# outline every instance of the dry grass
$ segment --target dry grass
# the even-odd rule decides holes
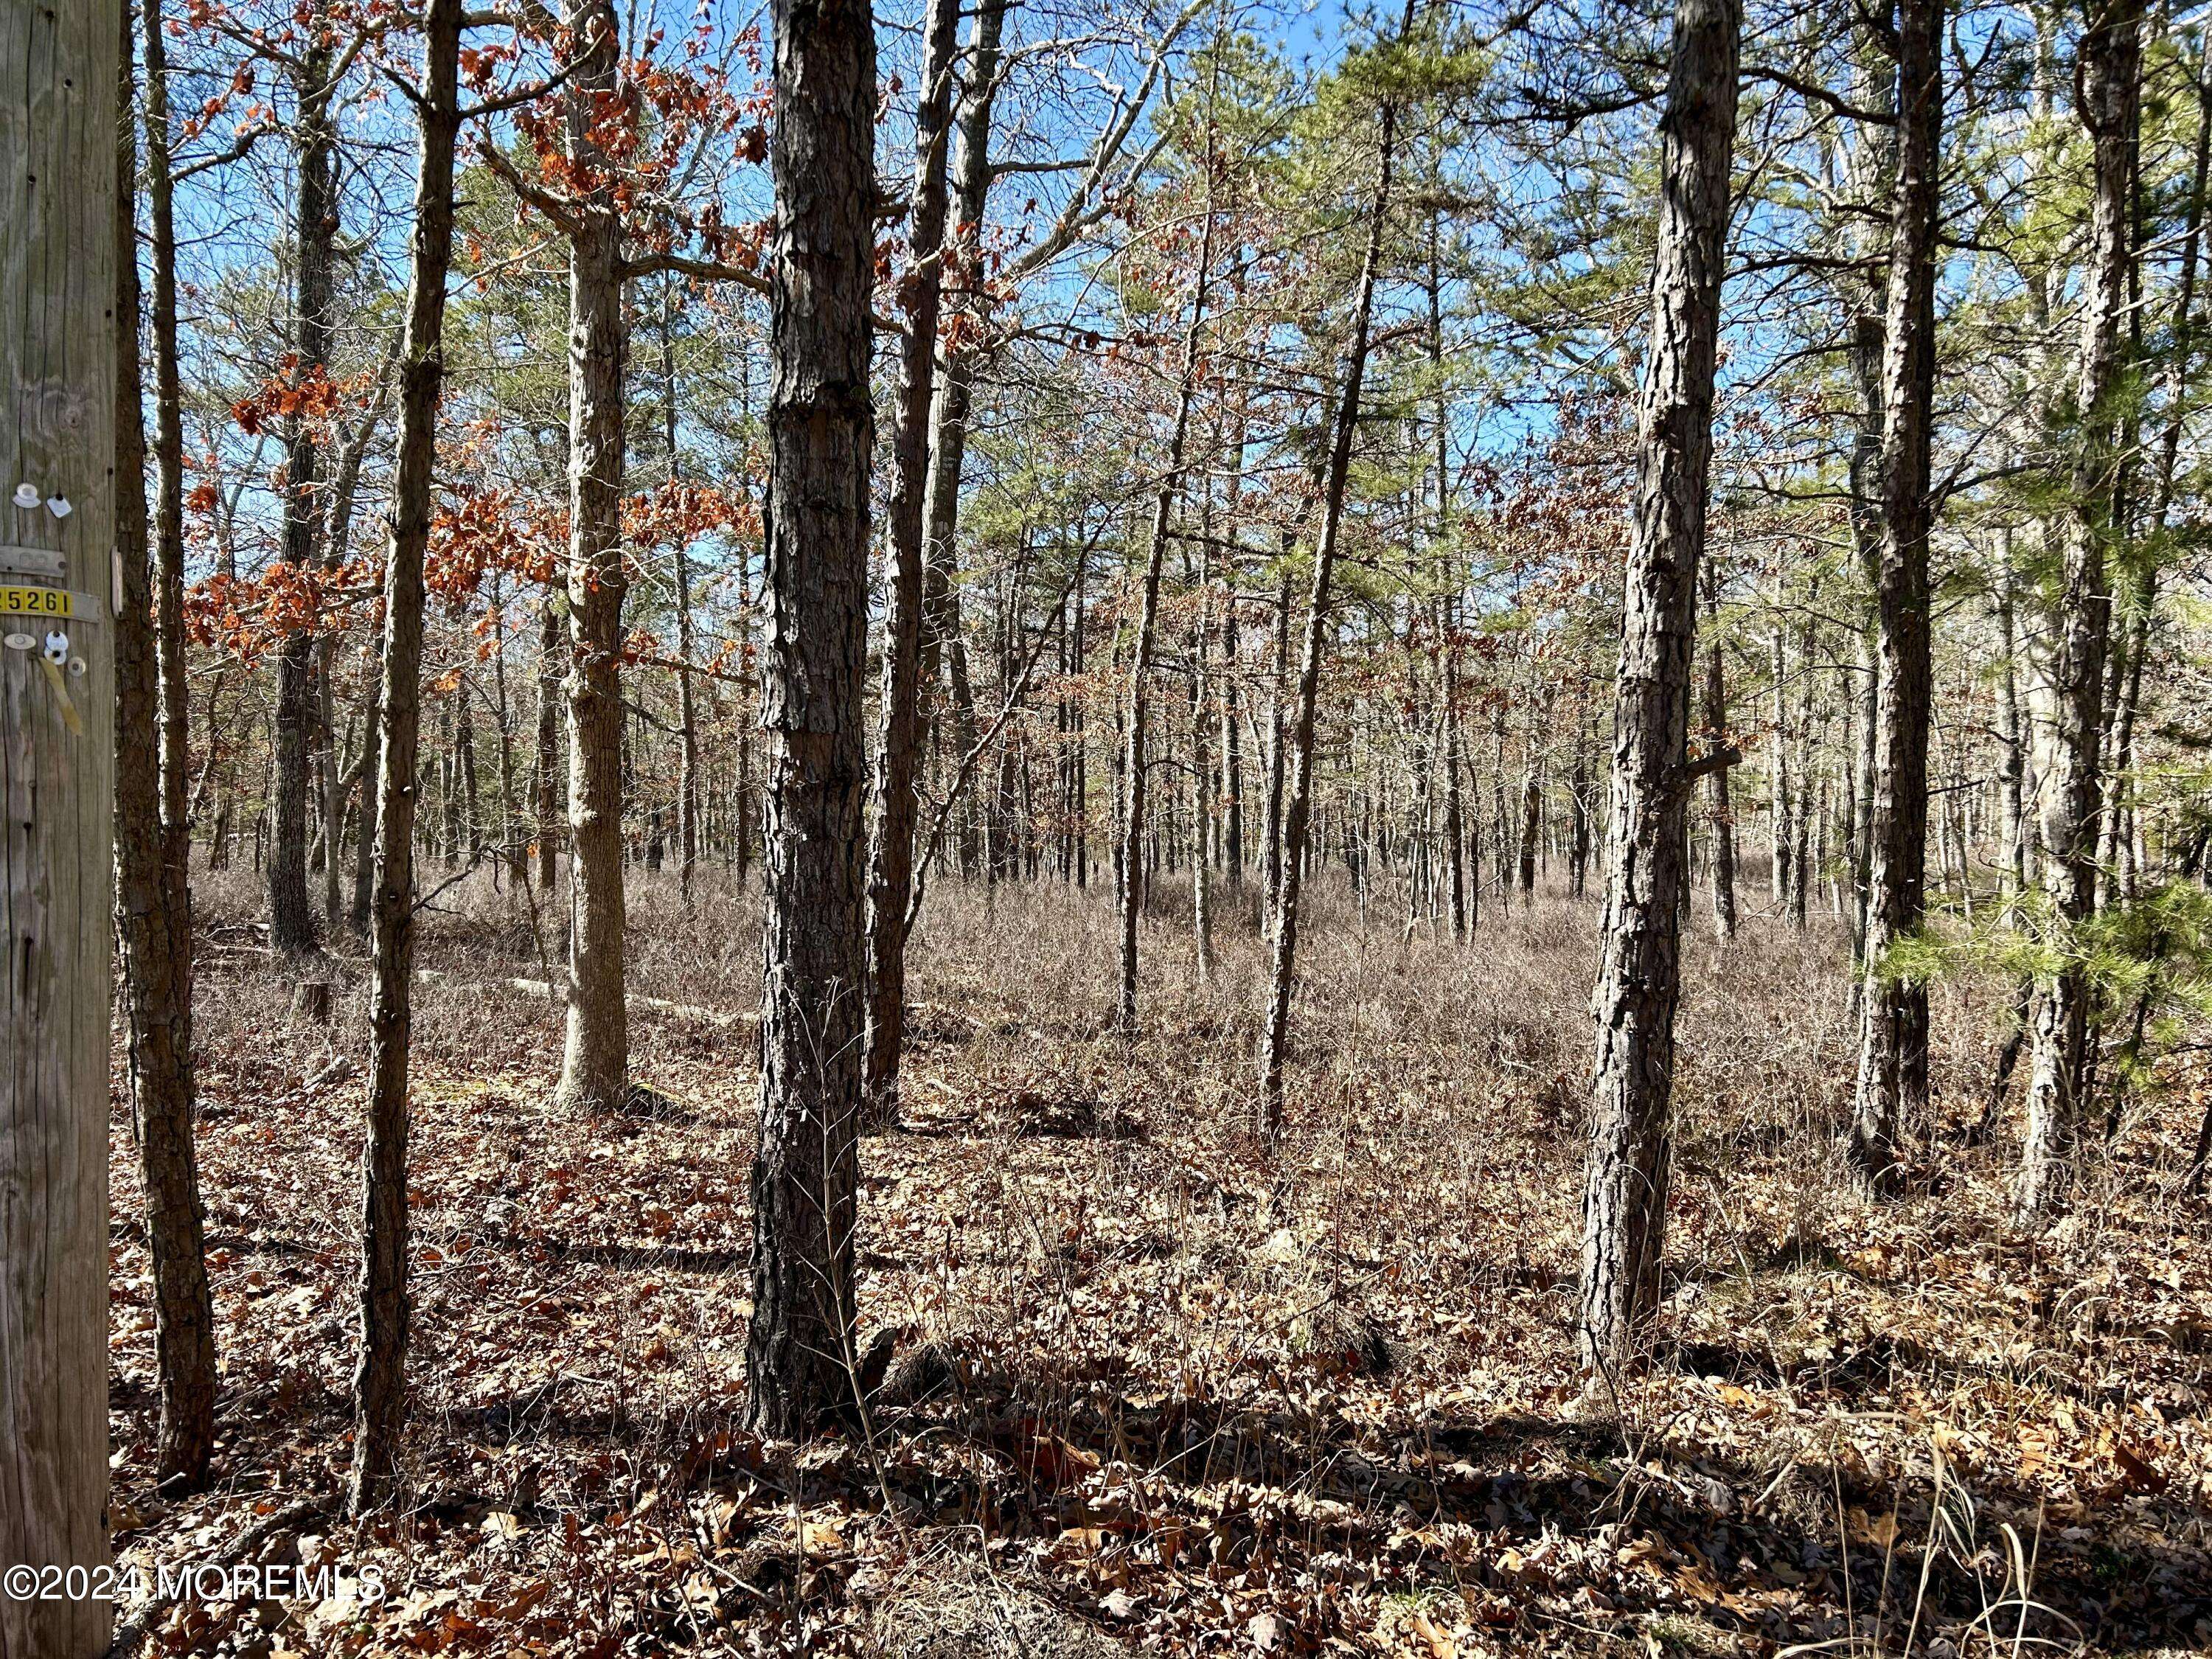
[[[2045,1643],[2117,1652],[2212,1641],[2205,1376],[2212,1305],[2204,1211],[2170,1195],[2196,1109],[2185,1101],[2142,1109],[2090,1169],[2085,1203],[2049,1236],[2017,1237],[2002,1215],[2010,1144],[1966,1148],[2002,999],[1974,983],[1938,993],[1936,1076],[1944,1103],[1911,1197],[1876,1209],[1852,1198],[1832,1148],[1852,1070],[1838,932],[1756,919],[1723,951],[1698,911],[1682,1021],[1670,1298],[1655,1360],[1616,1434],[1565,1423],[1595,904],[1553,896],[1486,915],[1471,945],[1402,927],[1402,896],[1321,884],[1310,913],[1287,1146],[1272,1158],[1249,1138],[1261,953],[1249,925],[1224,925],[1212,983],[1199,982],[1182,890],[1166,887],[1146,939],[1145,1036],[1133,1049],[1109,1037],[1115,934],[1103,893],[942,884],[917,945],[907,1132],[866,1143],[862,1322],[931,1352],[933,1391],[799,1455],[732,1430],[742,1384],[753,1065],[746,1029],[645,1010],[633,1015],[635,1073],[670,1103],[652,1115],[584,1121],[550,1112],[559,1031],[544,1000],[486,987],[559,959],[562,925],[474,877],[439,896],[417,1019],[415,1513],[312,1547],[387,1563],[400,1595],[371,1618],[337,1607],[264,1631],[227,1607],[193,1609],[176,1639],[306,1650],[638,1652],[859,1647],[897,1609],[990,1593],[1166,1651],[1771,1653],[1796,1644],[1946,1656]],[[238,1531],[252,1506],[330,1491],[343,1461],[359,1086],[330,1062],[360,1051],[364,987],[345,958],[332,1030],[293,1025],[288,976],[235,950],[210,958],[198,989],[206,1176],[228,1402],[218,1490],[172,1504],[149,1490],[150,1347],[128,1117],[117,1116],[116,1428],[122,1549],[146,1559]],[[687,915],[669,878],[631,872],[632,988],[642,995],[742,1012],[758,994],[757,907],[714,869]],[[258,908],[248,876],[225,872],[202,889],[203,922],[223,942]]]

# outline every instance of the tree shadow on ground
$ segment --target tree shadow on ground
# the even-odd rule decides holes
[[[884,1426],[896,1486],[902,1441],[951,1431],[989,1451],[1006,1474],[999,1491],[934,1468],[906,1494],[920,1521],[1095,1540],[1119,1580],[1139,1585],[1163,1537],[1203,1536],[1217,1570],[1308,1585],[1358,1560],[1407,1595],[1448,1589],[1508,1634],[1572,1619],[1690,1619],[1756,1649],[1864,1638],[1878,1626],[1893,1641],[1917,1619],[1920,1641],[1961,1639],[1995,1623],[2005,1639],[2087,1640],[2112,1651],[2157,1644],[2197,1645],[2212,1636],[2212,1559],[2197,1506],[2145,1498],[2093,1509],[2085,1525],[2040,1525],[2036,1493],[1993,1482],[1940,1494],[1925,1476],[1881,1480],[1848,1467],[1758,1466],[1721,1455],[1692,1455],[1620,1429],[1527,1413],[1484,1418],[1441,1415],[1384,1431],[1358,1425],[1334,1410],[1255,1409],[1201,1398],[1151,1404],[1086,1389],[1048,1409],[1024,1401],[998,1376],[981,1373]],[[2002,1529],[2009,1525],[2034,1565],[2024,1607]],[[1339,1636],[1318,1611],[1302,1639]],[[1097,1498],[1101,1488],[1143,1493],[1142,1502]]]

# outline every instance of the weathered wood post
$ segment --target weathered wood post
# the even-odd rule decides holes
[[[112,767],[112,556],[117,7],[73,0],[0,0],[0,1659],[77,1659],[105,1650],[112,1602],[94,1598],[88,1581],[107,1562],[106,1286]],[[33,1569],[38,1594],[24,1597],[21,1569]]]

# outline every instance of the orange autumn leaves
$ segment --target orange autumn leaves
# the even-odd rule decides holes
[[[254,575],[214,575],[193,586],[185,595],[185,624],[194,646],[220,648],[249,665],[286,638],[302,633],[333,634],[345,628],[352,607],[377,601],[381,592],[380,558],[360,557],[333,566],[301,566],[278,560]],[[458,612],[470,607],[494,572],[540,586],[563,579],[568,512],[514,487],[495,487],[454,495],[434,518],[425,575],[427,589]],[[634,575],[639,561],[652,550],[720,537],[744,540],[759,534],[757,508],[745,495],[703,483],[675,480],[625,498],[622,507],[627,567]],[[212,485],[204,484],[191,500],[197,512],[210,514],[217,508]]]

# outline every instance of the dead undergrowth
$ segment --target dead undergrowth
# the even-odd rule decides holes
[[[1114,932],[1103,894],[939,884],[919,945],[904,1132],[866,1143],[861,1326],[899,1342],[867,1431],[793,1450],[740,1433],[754,1071],[757,921],[718,870],[687,916],[670,881],[632,876],[633,1041],[645,1109],[591,1120],[550,1111],[560,1041],[550,1001],[502,982],[544,976],[526,907],[474,880],[441,894],[426,927],[416,1052],[414,1411],[408,1513],[358,1528],[324,1515],[270,1540],[270,1556],[380,1566],[392,1594],[380,1604],[179,1603],[153,1620],[158,1650],[283,1654],[877,1651],[902,1656],[1160,1652],[1646,1655],[2196,1651],[2212,1641],[2212,1451],[2203,1372],[2212,1345],[2212,1253],[2204,1208],[2175,1194],[2202,1085],[2183,1078],[2097,1152],[2072,1217],[2043,1237],[2015,1233],[2003,1211],[2011,1141],[1967,1145],[2003,1007],[1987,987],[1945,985],[1936,998],[1942,1121],[1925,1128],[1911,1194],[1881,1208],[1853,1199],[1832,1149],[1851,1075],[1838,930],[1754,919],[1725,953],[1697,930],[1684,1012],[1670,1296],[1650,1378],[1626,1389],[1617,1428],[1566,1418],[1593,905],[1553,897],[1486,915],[1466,948],[1325,884],[1312,908],[1286,1147],[1271,1159],[1247,1135],[1261,956],[1248,927],[1224,927],[1213,982],[1199,983],[1184,915],[1167,908],[1147,932],[1146,1036],[1133,1051],[1109,1039]],[[152,1486],[151,1328],[135,1158],[118,1083],[114,1162],[116,1528],[126,1564],[202,1558],[297,1500],[333,1498],[345,1465],[364,985],[341,939],[331,1027],[292,1014],[294,981],[255,950],[246,878],[222,872],[202,891],[201,1146],[225,1388],[216,1486],[175,1499]]]

